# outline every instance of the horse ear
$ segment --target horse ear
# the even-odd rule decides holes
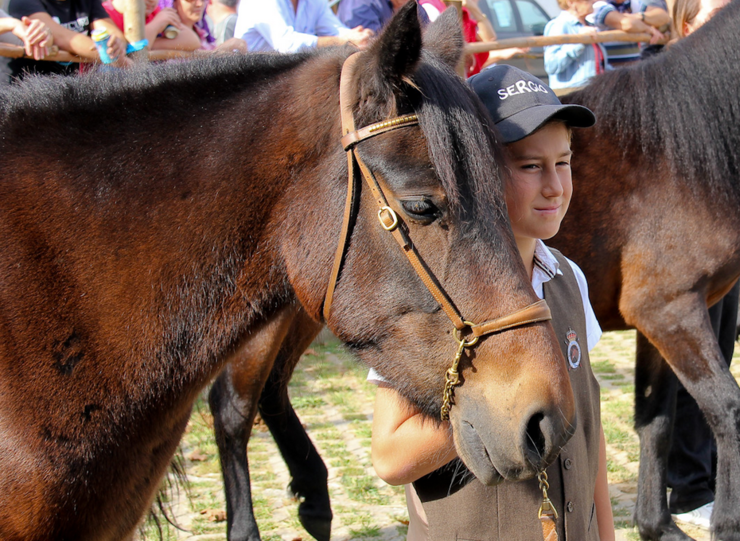
[[[436,55],[454,70],[457,68],[462,56],[464,44],[464,40],[458,14],[456,9],[448,8],[427,29],[424,33],[423,40],[425,49]]]
[[[390,84],[392,88],[398,88],[404,78],[410,76],[421,57],[422,40],[421,29],[417,13],[417,5],[414,0],[404,5],[392,19],[368,52],[375,60],[377,72],[385,82]]]

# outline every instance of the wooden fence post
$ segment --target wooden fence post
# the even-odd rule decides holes
[[[123,14],[124,26],[124,36],[129,43],[134,43],[145,39],[145,5],[144,0],[115,0],[116,8]],[[132,58],[136,61],[148,61],[148,47],[139,51],[132,53]],[[119,4],[122,9],[118,9]]]

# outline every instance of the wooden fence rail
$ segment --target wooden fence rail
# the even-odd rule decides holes
[[[470,54],[503,49],[517,47],[523,48],[532,47],[543,47],[548,45],[565,44],[586,44],[610,42],[649,42],[652,36],[647,33],[629,33],[622,31],[615,30],[593,33],[569,35],[522,37],[507,39],[491,42],[482,42],[466,45],[465,52]]]
[[[149,60],[158,61],[167,60],[175,58],[189,58],[207,55],[211,51],[188,51],[166,50],[149,51],[148,56]],[[79,57],[68,52],[59,50],[54,45],[52,53],[42,60],[61,62],[90,63],[94,63],[98,60]],[[32,59],[32,57],[26,56],[23,47],[4,43],[0,43],[0,57],[19,58],[25,58]]]
[[[507,39],[491,42],[468,44],[464,51],[469,54],[516,47],[539,47],[556,44],[577,43],[587,44],[619,41],[626,42],[649,42],[652,35],[645,33],[628,33],[616,30],[587,34],[527,37]],[[198,51],[190,52],[170,50],[158,50],[148,52],[148,60],[155,61],[167,60],[174,58],[190,58],[203,55],[206,51]],[[96,60],[82,58],[64,51],[60,51],[54,48],[53,54],[44,59],[51,61],[90,63]],[[26,56],[23,47],[0,43],[0,57],[21,58],[31,58]]]

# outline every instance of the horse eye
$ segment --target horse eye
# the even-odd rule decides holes
[[[412,218],[425,221],[434,219],[439,213],[437,207],[430,201],[426,199],[417,199],[413,200],[402,201],[402,205],[404,209],[409,215]]]

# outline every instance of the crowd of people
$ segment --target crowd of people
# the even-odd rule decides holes
[[[199,0],[145,0],[145,36],[150,49],[194,50],[237,52],[260,51],[294,52],[307,48],[322,47],[350,42],[361,48],[365,47],[407,0],[340,0],[332,10],[327,0]],[[559,93],[583,86],[596,74],[635,62],[661,50],[665,43],[681,38],[700,25],[728,0],[677,0],[669,7],[666,0],[557,0],[562,11],[545,26],[545,36],[589,33],[613,29],[651,35],[650,43],[561,44],[545,47],[544,63],[551,87]],[[3,41],[25,46],[28,57],[0,62],[0,83],[8,83],[28,72],[69,74],[79,70],[78,64],[40,61],[52,51],[52,46],[89,60],[98,59],[99,55],[89,33],[103,28],[108,32],[107,52],[116,67],[129,66],[123,29],[123,0],[9,0],[8,13],[0,12],[8,23],[0,28]],[[479,5],[479,0],[463,0],[461,15],[463,32],[466,42],[489,42],[498,39],[494,26]],[[527,53],[527,49],[512,48],[468,55],[465,71],[468,78],[493,64]],[[416,0],[422,25],[434,21],[447,6],[442,0]]]
[[[589,33],[612,29],[649,34],[649,43],[561,44],[544,48],[544,63],[551,89],[527,73],[505,66],[492,66],[528,50],[515,48],[475,54],[466,59],[465,73],[499,128],[508,149],[512,179],[505,193],[516,240],[536,292],[542,297],[545,291],[561,289],[579,292],[564,308],[551,304],[552,312],[568,319],[568,325],[581,330],[583,345],[577,352],[587,378],[573,381],[574,388],[593,380],[587,359],[601,332],[588,300],[586,281],[578,266],[541,243],[556,233],[570,201],[570,129],[587,127],[596,121],[588,109],[561,105],[555,94],[581,87],[597,74],[638,62],[692,33],[730,0],[674,0],[670,6],[663,0],[558,0],[562,12],[545,26],[545,36]],[[433,22],[447,7],[442,0],[342,0],[334,12],[324,0],[182,0],[145,0],[145,36],[151,49],[196,50],[235,53],[269,51],[288,53],[311,48],[352,43],[360,48],[367,47],[401,6],[416,1],[421,24]],[[460,491],[461,495],[436,508],[427,495],[440,483],[449,482],[440,469],[457,457],[448,426],[428,422],[376,373],[368,377],[378,385],[373,434],[373,458],[378,474],[392,484],[406,484],[411,520],[409,539],[427,539],[429,526],[419,496],[436,512],[437,527],[469,532],[476,524],[460,524],[457,507],[496,499],[536,505],[537,485],[486,487],[475,485]],[[23,45],[27,57],[1,63],[4,84],[27,73],[69,74],[79,70],[78,64],[43,61],[53,46],[86,59],[99,58],[90,32],[103,29],[108,33],[107,52],[117,69],[128,66],[122,0],[9,0],[9,14],[0,11],[0,40]],[[714,477],[711,433],[692,398],[682,389],[676,406],[683,419],[675,435],[669,463],[670,508],[679,518],[708,527],[712,510]],[[596,412],[590,433],[573,439],[589,457],[588,471],[575,470],[559,479],[564,485],[572,474],[592,515],[583,517],[588,531],[570,532],[569,539],[614,539],[614,530],[606,482],[604,438],[598,419],[598,402],[583,404],[584,412]],[[711,318],[728,364],[732,358],[738,303],[738,286],[711,311]],[[496,30],[476,0],[462,0],[461,19],[466,42],[496,41]],[[558,201],[546,221],[532,209],[534,204]],[[496,516],[483,510],[486,528],[502,528]],[[537,91],[509,94],[503,90],[520,84]],[[515,528],[536,528],[536,522],[512,522]]]

